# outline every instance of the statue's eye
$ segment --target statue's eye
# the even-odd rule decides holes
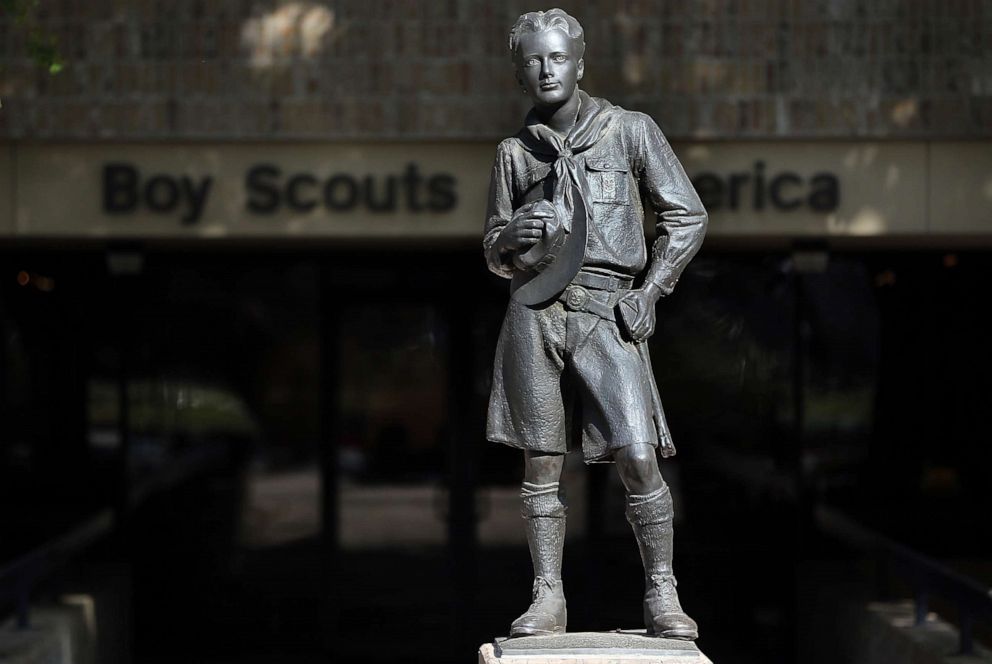
[[[540,63],[539,62],[536,58],[530,58],[525,61],[525,65],[528,66],[535,66]]]
[[[566,55],[562,54],[556,54],[553,58],[554,62],[561,63],[566,61],[567,57]]]

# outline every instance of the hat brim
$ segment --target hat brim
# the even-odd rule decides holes
[[[577,196],[574,202],[574,211],[571,228],[562,246],[554,252],[554,261],[542,270],[516,270],[511,282],[511,297],[520,303],[531,306],[542,304],[556,298],[574,278],[581,267],[585,252],[587,231],[587,213],[582,198]]]

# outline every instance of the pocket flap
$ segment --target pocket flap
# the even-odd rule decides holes
[[[613,158],[592,158],[586,160],[586,167],[593,171],[616,172],[628,172],[629,168],[627,164]]]

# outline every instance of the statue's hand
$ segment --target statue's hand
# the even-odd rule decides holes
[[[644,341],[653,334],[656,323],[655,305],[662,294],[660,289],[656,285],[649,283],[642,288],[630,291],[623,298],[624,302],[633,306],[636,311],[635,318],[628,328],[632,338],[635,342]]]
[[[535,209],[535,203],[528,203],[515,211],[511,220],[499,235],[496,244],[497,250],[501,253],[515,252],[527,249],[539,241],[544,231],[546,219],[553,218],[554,214],[548,210]]]

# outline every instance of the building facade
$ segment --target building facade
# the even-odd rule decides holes
[[[160,139],[461,140],[498,139],[515,131],[526,106],[513,83],[506,47],[508,27],[530,4],[471,1],[417,2],[186,0],[175,2],[41,2],[36,24],[56,37],[68,67],[57,77],[42,76],[25,50],[25,31],[7,17],[0,25],[4,40],[3,112],[0,133],[6,139],[140,140]],[[672,139],[794,139],[798,138],[879,139],[989,138],[992,133],[992,91],[988,45],[992,9],[983,1],[890,0],[699,0],[688,3],[629,1],[616,3],[566,2],[562,7],[582,19],[588,38],[586,87],[594,93],[656,117]]]
[[[5,236],[93,236],[253,237],[442,235],[466,239],[475,236],[493,143],[516,130],[527,104],[514,86],[505,29],[526,5],[461,2],[425,3],[207,2],[105,3],[41,4],[30,28],[0,17],[5,46],[0,136],[6,143],[0,164],[5,195],[0,230]],[[992,68],[987,41],[992,18],[985,3],[875,2],[727,2],[692,4],[630,2],[608,7],[581,3],[565,7],[583,19],[588,38],[586,89],[656,118],[701,186],[718,236],[876,236],[987,235],[990,204],[986,191],[992,126]],[[24,43],[35,27],[56,37],[67,66],[53,77],[38,68]],[[56,199],[79,202],[72,222],[43,205]],[[439,187],[436,203],[422,211],[414,187]],[[70,180],[58,174],[59,166],[73,170]]]
[[[501,630],[527,593],[527,562],[516,512],[519,455],[482,443],[491,362],[508,288],[484,268],[481,237],[489,173],[498,140],[517,131],[528,106],[514,83],[506,32],[520,13],[537,8],[522,2],[369,0],[41,0],[23,24],[0,11],[0,490],[8,523],[36,524],[45,512],[19,509],[15,498],[35,490],[62,517],[106,505],[137,511],[151,546],[133,551],[138,605],[134,643],[138,656],[189,654],[194,634],[175,636],[170,615],[193,610],[204,632],[248,651],[280,642],[368,657],[368,639],[451,662]],[[561,2],[584,26],[588,43],[583,89],[658,120],[710,212],[710,235],[673,295],[662,302],[651,352],[679,455],[664,468],[680,506],[680,594],[701,625],[712,659],[790,661],[804,617],[790,584],[761,585],[817,554],[804,533],[813,500],[855,507],[861,520],[891,525],[890,536],[918,547],[938,540],[949,555],[972,556],[968,507],[984,495],[988,453],[978,440],[992,366],[982,319],[992,274],[992,4],[987,0],[726,0]],[[570,544],[577,553],[574,624],[597,629],[602,610],[635,625],[640,604],[602,599],[638,596],[637,555],[615,545],[625,533],[619,487],[603,469],[570,468]],[[64,68],[55,76],[38,67],[27,44],[33,31],[56,37]],[[162,552],[180,539],[195,570],[175,589],[156,572],[175,561]],[[215,458],[206,484],[193,491],[175,479]],[[752,605],[705,600],[718,594],[753,599]],[[750,659],[737,648],[742,638],[761,642]],[[0,552],[20,556],[18,540]],[[615,561],[605,574],[594,561]]]

